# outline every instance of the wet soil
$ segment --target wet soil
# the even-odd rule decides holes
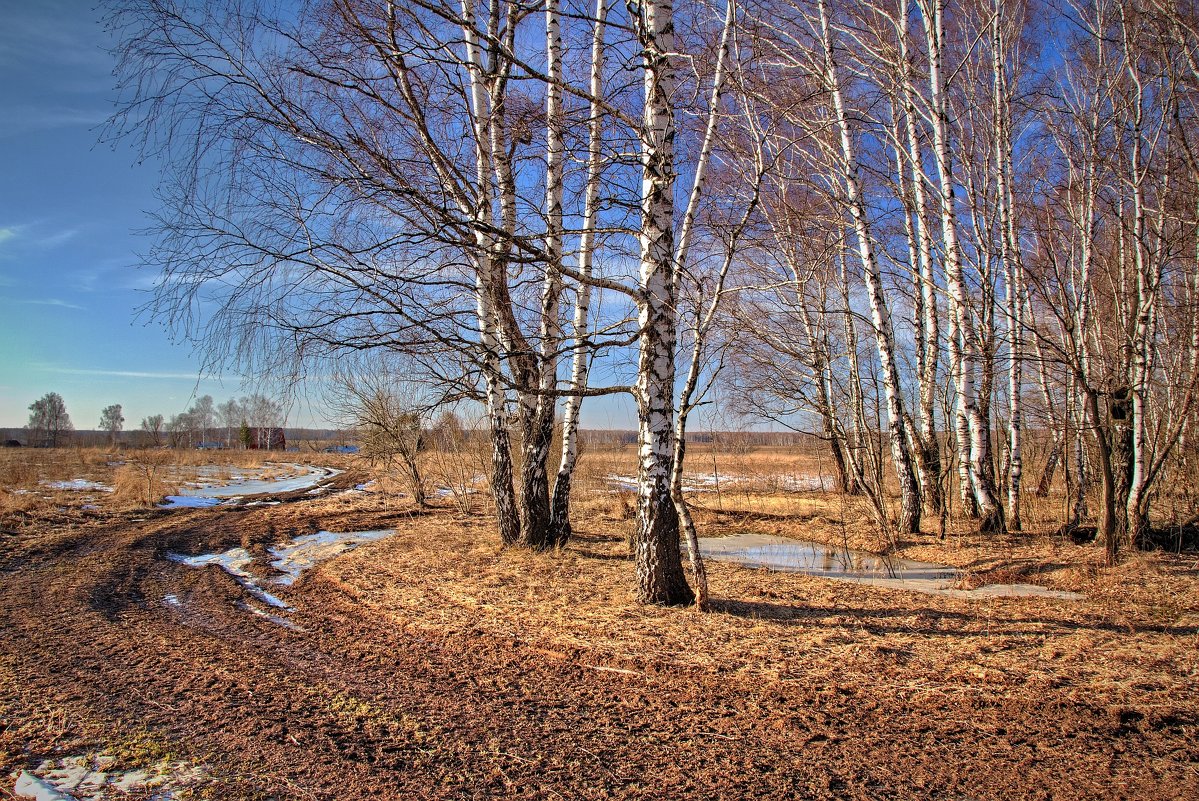
[[[294,494],[284,506],[109,514],[25,524],[0,538],[0,774],[13,775],[51,758],[158,743],[144,754],[206,766],[192,797],[239,799],[461,798],[922,798],[1199,798],[1199,639],[1189,607],[1153,615],[1090,606],[1071,612],[1048,600],[968,602],[715,566],[716,613],[640,608],[626,598],[633,567],[619,555],[623,540],[596,521],[560,556],[515,555],[490,545],[487,521],[460,521],[447,508],[421,514],[367,507],[337,511]],[[246,612],[247,591],[218,567],[192,569],[167,557],[245,548],[265,570],[271,544],[321,530],[367,530],[394,527],[396,538],[364,545],[277,590],[294,609],[295,630]],[[595,634],[609,628],[629,633],[628,647]],[[1194,564],[1177,570],[1195,587]],[[1009,652],[1000,663],[986,649]]]

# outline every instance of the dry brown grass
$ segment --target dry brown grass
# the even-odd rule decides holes
[[[167,495],[178,493],[178,483],[170,479],[172,463],[169,452],[146,452],[116,468],[113,481],[113,500],[122,505],[136,507],[151,507],[157,504]]]
[[[367,546],[319,568],[310,579],[345,593],[400,627],[443,637],[486,635],[514,639],[556,658],[595,668],[646,673],[695,670],[729,676],[729,681],[779,682],[800,681],[871,688],[930,704],[957,694],[1026,699],[1032,704],[1085,694],[1107,704],[1162,711],[1194,704],[1193,683],[1199,675],[1196,627],[1199,622],[1199,570],[1195,559],[1142,553],[1113,569],[1102,568],[1099,548],[1042,540],[1018,543],[924,541],[910,546],[908,554],[959,565],[1010,580],[1033,582],[1086,593],[1085,601],[1071,602],[1030,598],[954,599],[749,569],[708,561],[715,613],[643,607],[632,599],[633,570],[624,545],[629,522],[602,517],[580,519],[581,534],[563,553],[543,555],[498,548],[488,520],[465,521],[442,515],[401,522],[395,539]]]

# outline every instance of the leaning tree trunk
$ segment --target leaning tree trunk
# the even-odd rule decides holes
[[[826,3],[821,0],[818,5],[825,60],[825,79],[832,96],[833,108],[840,134],[843,176],[849,210],[853,222],[870,305],[876,344],[887,403],[890,445],[901,492],[901,510],[898,530],[904,534],[920,532],[921,496],[908,443],[899,373],[894,354],[894,338],[890,313],[873,247],[869,222],[863,200],[858,159],[844,105],[836,56],[836,47],[831,34]]]
[[[635,23],[642,47],[645,101],[641,139],[643,172],[641,206],[641,250],[639,316],[639,356],[635,393],[639,417],[639,493],[636,527],[633,538],[638,601],[667,605],[690,604],[695,598],[686,580],[681,560],[678,516],[670,488],[674,448],[676,311],[674,238],[673,233],[675,170],[673,97],[676,87],[672,56],[675,46],[672,0],[647,0],[638,7]]]
[[[580,236],[577,271],[579,275],[573,319],[573,347],[570,386],[576,393],[586,387],[590,354],[586,349],[589,318],[591,287],[588,282],[592,272],[596,220],[601,174],[603,120],[601,102],[605,27],[608,0],[596,0],[590,83],[591,100],[589,109],[587,175],[584,199],[583,224]],[[571,536],[570,501],[573,475],[579,456],[578,431],[582,396],[575,394],[567,397],[564,410],[561,456],[551,502],[551,527],[554,544],[558,547],[564,546]]]
[[[834,465],[836,482],[835,491],[848,495],[860,495],[862,491],[855,472],[851,469],[847,452],[849,446],[845,432],[838,419],[833,394],[828,321],[823,314],[819,316],[819,325],[814,319],[808,305],[798,269],[791,265],[791,277],[797,306],[807,339],[818,410],[822,424],[823,438],[828,442]]]
[[[942,70],[942,47],[944,40],[944,0],[922,0],[921,5],[928,47],[930,88],[932,97],[932,122],[934,145],[934,160],[938,168],[943,241],[945,249],[945,268],[951,308],[950,313],[957,325],[961,353],[957,377],[958,402],[968,427],[969,447],[969,476],[980,515],[980,531],[1000,533],[1005,531],[1004,511],[995,494],[992,471],[989,467],[989,428],[982,413],[976,388],[976,341],[968,290],[963,273],[962,258],[958,237],[948,124],[948,98]]]

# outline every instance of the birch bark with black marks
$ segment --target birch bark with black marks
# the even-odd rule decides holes
[[[692,330],[692,349],[675,419],[673,462],[670,479],[671,497],[678,515],[693,575],[696,608],[704,612],[708,607],[708,585],[706,571],[699,547],[697,530],[683,493],[683,475],[686,451],[686,433],[688,418],[703,394],[696,396],[707,338],[723,298],[725,285],[735,252],[736,242],[757,205],[762,176],[760,148],[756,153],[758,173],[753,197],[731,235],[709,304],[705,310],[695,309],[696,320]],[[732,28],[736,19],[735,4],[728,0],[713,77],[706,124],[687,206],[684,215],[675,257],[675,297],[679,297],[678,282],[687,263],[695,219],[703,192],[721,108],[721,99],[724,89]]]
[[[913,71],[910,62],[910,14],[907,0],[899,3],[898,52],[903,130],[903,140],[896,129],[897,181],[903,195],[905,185],[910,185],[911,208],[905,212],[905,228],[909,241],[909,260],[915,273],[913,326],[916,340],[916,360],[919,395],[919,421],[916,454],[926,509],[939,518],[944,510],[945,501],[942,483],[942,459],[936,424],[936,394],[938,389],[940,351],[941,347],[938,290],[934,270],[933,241],[929,226],[923,149],[920,142]],[[910,184],[905,181],[905,170],[910,171]]]
[[[1005,280],[1005,304],[1008,328],[1009,380],[1008,528],[1017,531],[1021,529],[1021,481],[1023,470],[1023,410],[1022,406],[1023,330],[1023,266],[1013,198],[1013,184],[1014,178],[1010,84],[1007,72],[1010,62],[1002,0],[997,0],[992,8],[991,55],[993,75],[994,134],[997,203],[999,207],[999,224],[1000,256]]]
[[[678,514],[669,488],[674,452],[676,312],[674,226],[675,148],[674,94],[677,89],[674,64],[675,40],[672,0],[647,0],[630,4],[634,27],[642,48],[644,110],[640,138],[643,175],[641,197],[638,368],[634,393],[638,408],[639,436],[638,508],[633,544],[639,602],[666,605],[690,604],[695,597],[684,576],[681,559]]]
[[[501,541],[505,545],[515,544],[520,538],[520,514],[513,482],[512,452],[509,429],[507,392],[502,383],[502,364],[493,298],[497,267],[492,257],[497,248],[485,231],[493,226],[492,151],[493,141],[490,99],[485,88],[485,74],[475,21],[474,0],[462,0],[462,29],[475,153],[477,195],[473,200],[474,227],[477,249],[474,255],[477,314],[488,423],[491,445],[491,473],[489,480]]]
[[[959,456],[968,466],[968,481],[980,514],[979,527],[983,532],[1002,533],[1006,530],[1003,508],[997,499],[988,463],[990,431],[980,409],[976,383],[976,371],[978,363],[977,338],[963,266],[959,242],[948,113],[948,101],[942,62],[945,37],[944,20],[945,0],[918,0],[925,30],[928,56],[934,155],[939,181],[939,199],[946,278],[950,303],[950,313],[957,330],[957,391],[961,418],[958,423]]]

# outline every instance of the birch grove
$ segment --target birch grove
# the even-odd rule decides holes
[[[572,544],[572,494],[590,397],[622,394],[637,411],[638,500],[632,545],[636,597],[644,603],[685,604],[697,599],[682,568],[685,545],[701,607],[709,597],[685,480],[689,429],[716,392],[762,423],[813,433],[826,443],[837,491],[863,498],[887,538],[967,528],[993,534],[1030,528],[1030,503],[1060,491],[1072,501],[1062,529],[1077,534],[1093,524],[1113,561],[1124,548],[1153,544],[1162,482],[1193,461],[1199,385],[1199,19],[1190,7],[1161,0],[966,0],[723,0],[719,2],[576,0],[313,0],[284,15],[270,3],[113,0],[108,21],[120,51],[121,106],[108,129],[163,161],[162,204],[147,259],[162,275],[150,309],[217,363],[300,376],[354,353],[398,353],[444,399],[484,410],[496,535],[502,544],[552,552]]]

